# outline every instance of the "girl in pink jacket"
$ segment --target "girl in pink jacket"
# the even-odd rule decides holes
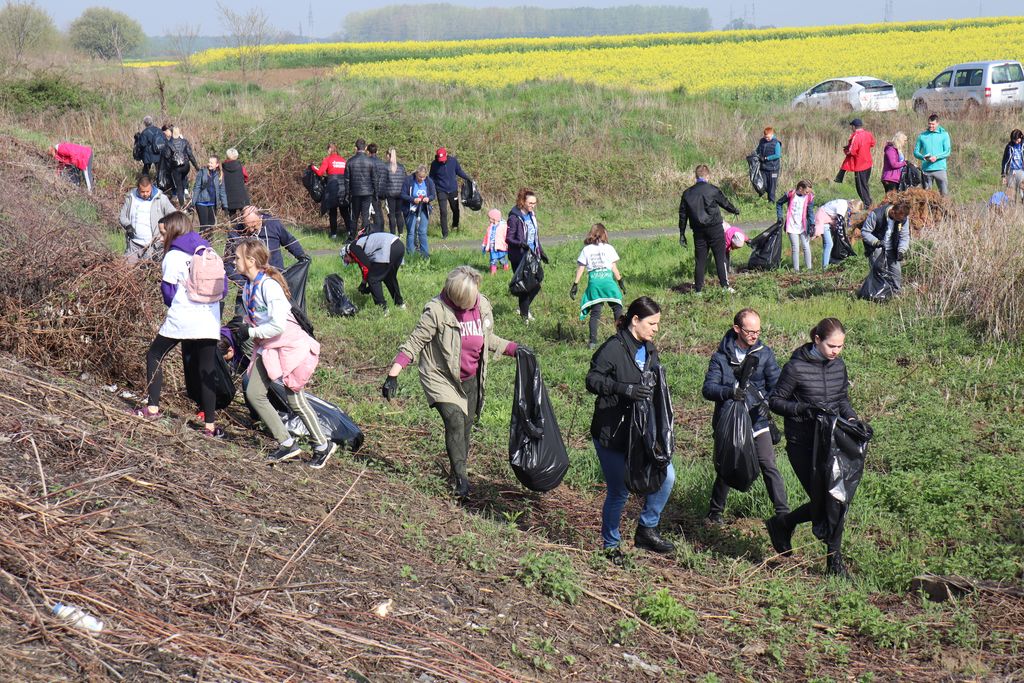
[[[489,224],[485,230],[481,252],[490,256],[490,271],[493,276],[496,272],[500,263],[505,271],[510,269],[508,258],[508,247],[506,239],[507,225],[503,219],[501,211],[495,208],[488,212]]]
[[[50,155],[58,162],[60,171],[67,167],[72,167],[81,171],[86,183],[87,190],[92,194],[93,188],[92,166],[93,152],[91,146],[79,145],[68,142],[59,142],[49,148]]]
[[[235,341],[240,346],[251,337],[254,343],[245,396],[261,420],[279,443],[279,448],[268,456],[268,463],[273,464],[294,459],[301,455],[302,451],[267,398],[271,383],[281,381],[284,386],[287,402],[292,411],[299,415],[315,445],[314,453],[309,463],[312,468],[322,468],[338,446],[328,439],[302,390],[318,364],[320,345],[300,327],[291,312],[292,307],[287,284],[279,270],[269,265],[269,252],[264,244],[256,239],[244,239],[237,245],[235,253],[236,272],[247,279],[242,296],[246,311],[245,324],[235,331]]]

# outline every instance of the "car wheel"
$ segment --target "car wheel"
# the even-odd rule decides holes
[[[913,110],[918,113],[923,113],[926,109],[926,105],[923,99],[918,99],[913,101]]]

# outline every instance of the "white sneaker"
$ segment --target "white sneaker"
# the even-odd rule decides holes
[[[527,314],[527,319],[530,321],[534,321],[535,319],[535,318],[532,314],[532,312],[531,312]]]
[[[734,288],[730,287],[726,287],[725,290],[728,294],[735,294],[736,292],[736,290]]]

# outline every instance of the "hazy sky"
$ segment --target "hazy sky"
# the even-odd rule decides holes
[[[517,6],[526,5],[546,7],[615,6],[632,4],[705,6],[710,8],[714,28],[719,28],[732,17],[752,19],[759,25],[791,26],[882,21],[886,0],[867,0],[859,3],[846,0],[816,6],[803,0],[722,0],[683,3],[631,0],[481,0],[474,2],[449,1],[453,4],[484,6]],[[200,24],[202,35],[219,35],[224,31],[217,18],[216,0],[173,0],[169,2],[150,2],[138,0],[35,0],[48,11],[62,29],[86,7],[94,4],[122,11],[139,21],[148,35],[161,35],[184,23]],[[243,13],[253,6],[261,6],[276,29],[297,33],[301,22],[303,35],[326,36],[340,31],[345,13],[393,4],[414,4],[416,0],[393,2],[386,0],[314,0],[268,1],[220,0],[223,4]],[[894,21],[904,21],[1022,14],[1024,4],[1017,0],[892,0]],[[312,31],[308,20],[311,12],[313,18]],[[427,2],[442,2],[446,0],[423,0]]]

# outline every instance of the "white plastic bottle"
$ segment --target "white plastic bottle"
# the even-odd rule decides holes
[[[74,627],[94,633],[100,633],[103,629],[103,622],[90,615],[80,608],[73,605],[68,605],[58,602],[53,606],[52,613],[57,617]]]

